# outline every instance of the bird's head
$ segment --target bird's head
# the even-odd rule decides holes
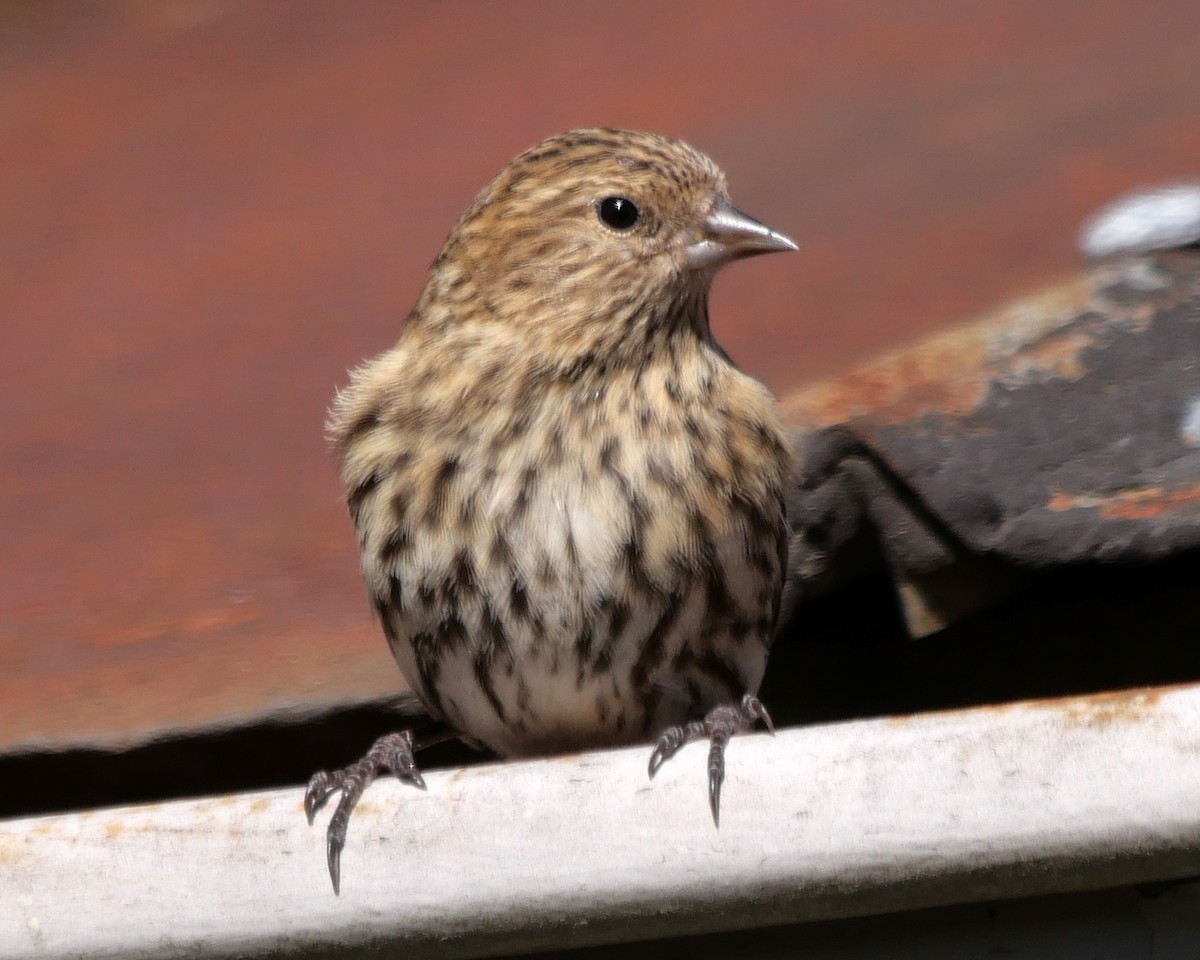
[[[683,142],[651,134],[609,129],[583,129],[551,137],[515,158],[478,196],[454,229],[437,261],[427,296],[444,305],[453,301],[456,315],[479,313],[489,320],[556,330],[563,337],[599,326],[632,334],[637,328],[665,328],[689,320],[688,312],[702,311],[714,269],[736,258],[797,248],[791,240],[735,209],[728,199],[724,175],[710,159]]]

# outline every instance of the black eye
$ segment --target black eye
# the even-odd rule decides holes
[[[630,199],[615,196],[605,198],[599,205],[598,212],[600,219],[609,226],[615,229],[624,231],[633,227],[639,219],[639,209]]]

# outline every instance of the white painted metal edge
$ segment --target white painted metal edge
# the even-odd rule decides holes
[[[373,945],[404,946],[406,957],[472,955],[865,914],[983,899],[1097,888],[1200,874],[1200,687],[1189,686],[789,730],[737,739],[730,745],[721,830],[713,829],[705,797],[705,747],[689,746],[648,783],[645,748],[609,751],[537,761],[428,772],[426,793],[389,781],[372,786],[352,821],[340,898],[331,893],[324,862],[324,814],[310,830],[302,815],[301,788],[0,823],[0,958],[126,958],[255,956],[297,950],[332,956]]]

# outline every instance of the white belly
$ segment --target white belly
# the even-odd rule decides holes
[[[503,755],[535,753],[649,739],[657,730],[758,689],[765,666],[769,630],[739,637],[737,623],[713,621],[711,578],[717,576],[738,622],[761,618],[762,578],[747,567],[749,531],[735,522],[712,531],[705,544],[692,542],[687,505],[669,497],[630,501],[628,483],[620,472],[586,474],[578,465],[564,465],[531,478],[524,471],[505,472],[479,489],[482,508],[477,522],[459,536],[436,536],[415,544],[401,587],[402,616],[393,618],[393,652],[408,681],[452,726]]]

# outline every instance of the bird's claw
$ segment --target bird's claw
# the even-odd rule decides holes
[[[741,708],[746,719],[746,730],[756,722],[761,721],[771,737],[775,736],[775,728],[771,717],[764,704],[755,696],[747,694],[742,699]]]
[[[345,845],[347,828],[351,814],[369,783],[382,773],[391,773],[400,780],[424,790],[427,786],[414,760],[414,741],[412,731],[407,730],[386,735],[376,741],[361,760],[334,772],[318,771],[310,780],[305,790],[304,807],[309,824],[313,825],[316,813],[324,807],[334,793],[340,791],[341,795],[327,828],[327,865],[335,894],[340,893],[340,857]]]
[[[310,827],[314,822],[316,813],[325,806],[329,797],[337,788],[334,784],[334,778],[325,771],[319,771],[312,776],[305,790],[304,803],[305,814]]]
[[[655,745],[650,757],[648,769],[648,775],[652,779],[664,762],[672,757],[690,739],[687,735],[687,729],[683,726],[673,726],[663,731]]]
[[[652,779],[660,767],[686,744],[699,739],[711,740],[708,762],[709,803],[715,825],[719,827],[720,797],[724,776],[724,752],[727,743],[734,734],[748,730],[756,723],[761,721],[770,734],[774,735],[774,725],[766,708],[756,696],[746,694],[738,705],[725,704],[712,708],[704,719],[670,727],[661,733],[652,751],[649,763],[649,775]]]

